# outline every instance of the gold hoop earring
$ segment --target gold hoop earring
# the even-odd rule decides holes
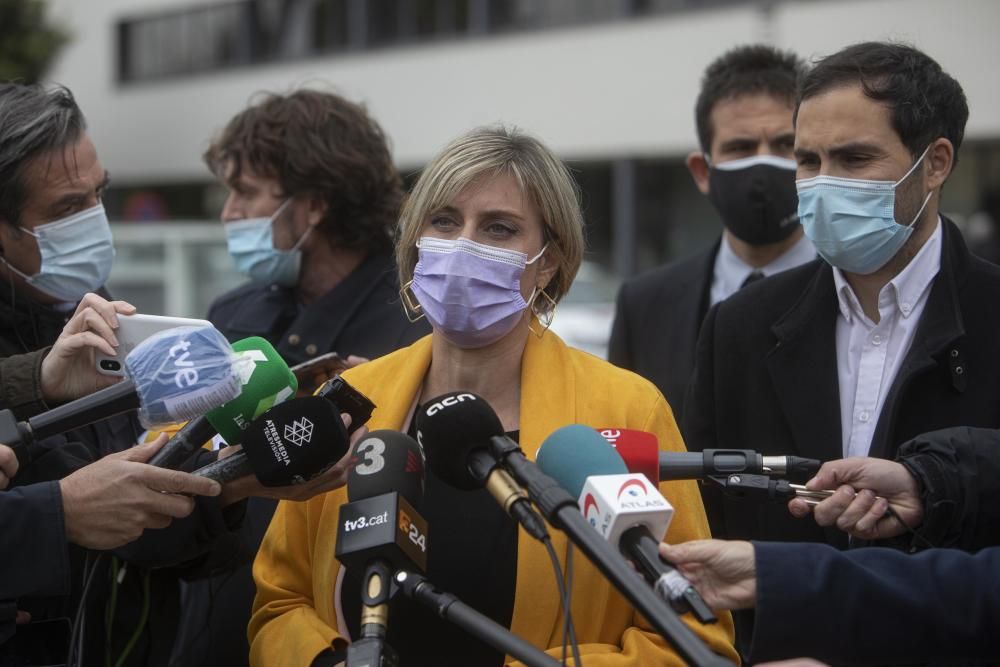
[[[533,293],[528,302],[528,308],[542,326],[541,331],[536,331],[529,322],[529,330],[540,338],[548,330],[551,325],[553,320],[557,302],[542,289],[536,288]],[[543,297],[544,301],[541,307],[539,307],[539,294]]]
[[[426,316],[422,307],[416,299],[412,292],[411,287],[414,280],[410,280],[400,289],[399,293],[404,312],[408,320],[413,324]]]

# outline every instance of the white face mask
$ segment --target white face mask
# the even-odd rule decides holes
[[[59,220],[36,226],[33,230],[21,228],[27,233],[35,237],[41,259],[39,273],[29,276],[13,267],[4,259],[0,258],[12,272],[20,276],[30,285],[39,291],[63,302],[78,302],[86,293],[95,291],[104,286],[110,273],[115,255],[112,235],[103,203]]]

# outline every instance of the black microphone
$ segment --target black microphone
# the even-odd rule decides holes
[[[269,409],[251,423],[243,433],[241,451],[200,468],[192,473],[224,483],[253,473],[264,486],[284,486],[303,483],[321,474],[345,455],[349,448],[349,436],[336,406],[324,397],[311,396],[291,399]]]
[[[816,473],[823,463],[818,460],[792,456],[777,456],[765,455],[753,450],[715,449],[707,449],[700,452],[672,452],[659,454],[660,480],[703,479],[707,477],[722,476],[739,473],[769,475],[789,475],[795,477],[808,477]]]
[[[416,416],[417,439],[426,453],[428,466],[442,480],[458,489],[471,490],[485,487],[507,513],[521,524],[529,534],[542,541],[549,538],[545,523],[532,507],[524,491],[499,464],[489,449],[489,438],[505,434],[500,420],[485,400],[469,392],[452,392],[429,400]]]
[[[359,637],[348,646],[346,667],[396,665],[397,655],[385,642],[390,597],[392,593],[392,575],[397,570],[426,570],[428,525],[418,512],[423,496],[424,463],[420,445],[406,434],[387,430],[370,432],[357,446],[354,459],[356,463],[348,474],[347,490],[349,502],[340,507],[335,550],[335,557],[348,569],[358,568],[364,571],[361,588],[362,614]]]

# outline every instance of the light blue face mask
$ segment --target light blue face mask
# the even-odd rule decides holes
[[[247,219],[224,223],[228,249],[235,263],[237,270],[256,282],[264,284],[275,283],[285,287],[291,287],[297,284],[301,265],[301,246],[313,230],[311,225],[290,250],[276,249],[273,244],[273,223],[283,211],[291,200],[283,202],[271,217]]]
[[[104,286],[110,273],[115,255],[112,235],[103,203],[59,220],[22,230],[35,237],[41,260],[38,273],[29,276],[16,269],[3,259],[9,270],[20,276],[30,285],[39,291],[61,302],[78,302],[86,293],[95,291]]]
[[[916,215],[906,224],[899,224],[895,218],[895,195],[897,187],[912,174],[921,163],[929,150],[929,145],[906,174],[896,182],[820,176],[796,181],[798,196],[798,213],[806,235],[813,243],[818,254],[831,264],[847,272],[864,275],[873,273],[887,264],[903,246],[913,232],[913,225],[921,216],[932,194],[928,193]]]

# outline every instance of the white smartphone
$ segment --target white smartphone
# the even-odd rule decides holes
[[[151,336],[163,330],[185,326],[213,326],[209,321],[200,319],[139,314],[127,316],[123,315],[118,316],[119,328],[114,332],[119,342],[118,353],[113,356],[109,356],[101,352],[96,353],[96,363],[98,372],[106,375],[119,376],[124,375],[124,361],[127,356],[137,345]]]

